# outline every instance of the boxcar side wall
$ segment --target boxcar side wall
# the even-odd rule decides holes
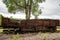
[[[3,27],[9,27],[7,28],[13,27],[11,28],[18,27],[19,26],[18,22],[20,21],[13,20],[12,22],[12,20],[8,18],[4,18],[3,16],[2,21],[3,19],[2,24]]]
[[[11,20],[9,18],[4,18],[4,17],[2,18],[3,21],[2,21],[2,25],[3,27],[6,27],[6,26],[10,28],[11,27],[15,28],[16,27],[23,29],[25,31],[25,29],[29,29],[30,30],[30,29],[36,30],[37,32],[38,30],[48,30],[52,28],[53,29],[54,28],[54,30],[57,30],[55,29],[57,25],[57,26],[60,25],[60,21],[59,20],[51,20],[51,19],[37,19],[37,20],[36,19],[32,19],[32,20],[19,20],[19,21],[14,20],[13,19]],[[50,28],[48,29],[48,28]],[[13,21],[12,20],[13,20]],[[10,27],[9,27],[10,26]],[[27,31],[27,30],[26,31]]]
[[[60,26],[60,19],[59,21],[59,25],[57,26]]]
[[[50,20],[49,24],[50,22],[50,26],[58,26],[59,25],[59,21],[57,20]]]

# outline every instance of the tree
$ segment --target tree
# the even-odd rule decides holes
[[[35,19],[38,19],[38,16],[42,13],[41,9],[39,11],[38,9],[35,13],[31,13],[35,16]]]
[[[13,19],[13,16],[11,16],[10,19]]]
[[[30,16],[33,12],[34,14],[39,6],[38,4],[43,2],[44,1],[46,0],[3,0],[3,3],[5,3],[8,9],[8,12],[16,14],[14,13],[18,12],[16,11],[25,12],[26,16],[27,21],[29,18],[30,20]]]

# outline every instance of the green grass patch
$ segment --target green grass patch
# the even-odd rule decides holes
[[[3,29],[0,29],[0,32],[3,32]]]
[[[44,34],[43,39],[44,40],[46,40],[46,34]]]
[[[13,35],[13,40],[18,40],[19,38],[19,34],[18,33],[15,35]]]

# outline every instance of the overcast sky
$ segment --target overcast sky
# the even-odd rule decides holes
[[[60,5],[60,0],[47,0],[43,3],[39,4],[42,10],[42,14],[39,16],[39,20],[40,18],[47,19],[60,19],[60,8],[59,3]],[[14,16],[12,17],[15,18],[25,18],[25,14],[21,14],[19,11],[18,14],[14,14],[16,15],[8,13],[7,9],[5,5],[6,4],[3,4],[2,0],[0,0],[0,14],[1,14],[6,17]],[[35,16],[31,16],[31,19],[35,18],[33,17]]]

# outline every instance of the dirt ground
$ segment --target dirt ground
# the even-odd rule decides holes
[[[60,40],[60,31],[58,34],[57,32],[53,33],[40,33],[42,32],[37,33],[33,32],[35,33],[30,33],[18,34],[19,37],[18,40],[43,40],[45,36],[45,39],[47,40]],[[13,40],[13,35],[17,35],[15,34],[4,34],[0,33],[0,40]]]

